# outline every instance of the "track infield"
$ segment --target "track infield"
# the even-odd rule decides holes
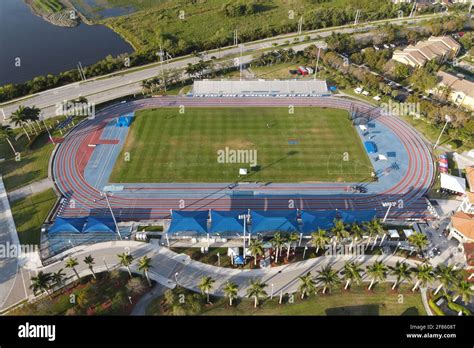
[[[353,182],[367,180],[372,172],[372,166],[359,136],[349,120],[347,111],[329,108],[295,107],[292,115],[287,108],[273,107],[209,108],[198,107],[185,109],[182,115],[177,107],[137,111],[124,146],[114,168],[110,181],[118,183],[222,182],[245,181],[284,182]],[[238,177],[240,167],[248,169],[250,173],[245,177]],[[256,159],[256,167],[251,165]],[[238,153],[239,150],[251,150]]]

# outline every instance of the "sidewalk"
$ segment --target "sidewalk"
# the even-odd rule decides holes
[[[30,195],[33,195],[44,191],[48,189],[53,187],[53,182],[48,178],[32,183],[31,184],[8,193],[8,196],[11,202],[19,200]]]

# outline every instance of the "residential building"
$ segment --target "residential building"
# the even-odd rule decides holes
[[[437,74],[439,81],[439,85],[431,92],[433,92],[439,95],[443,95],[450,94],[446,96],[450,101],[460,106],[464,107],[468,109],[474,110],[474,83],[460,77],[441,71],[440,70]]]
[[[419,42],[415,45],[409,45],[403,50],[396,50],[393,54],[392,59],[403,64],[413,67],[423,67],[428,61],[435,60],[441,63],[448,59],[452,59],[458,55],[461,45],[449,36],[442,36],[440,37],[430,37],[428,40]]]

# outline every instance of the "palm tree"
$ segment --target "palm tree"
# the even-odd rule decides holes
[[[24,126],[26,122],[27,118],[27,114],[23,105],[20,105],[18,109],[14,112],[11,115],[11,120],[15,125],[16,126],[21,126],[29,141],[31,141],[31,138],[26,130]]]
[[[474,294],[474,291],[471,284],[467,281],[466,280],[462,280],[454,286],[454,291],[456,295],[454,299],[453,298],[453,302],[455,301],[461,296],[462,300],[466,305],[471,302],[471,298]]]
[[[396,265],[394,266],[389,266],[390,272],[392,275],[396,276],[396,279],[392,287],[393,291],[397,286],[398,285],[405,280],[411,280],[411,270],[408,264],[404,262],[397,261]]]
[[[60,288],[64,283],[65,272],[64,274],[63,269],[64,268],[60,268],[57,272],[53,272],[51,275],[51,282],[53,287],[56,286]]]
[[[35,295],[39,292],[44,292],[51,298],[52,298],[50,293],[51,273],[45,273],[41,271],[35,276],[31,277],[31,282],[30,289],[32,289]]]
[[[264,289],[266,286],[266,284],[258,280],[252,280],[251,279],[249,288],[247,290],[247,297],[250,298],[254,297],[254,307],[256,308],[258,305],[258,299],[262,297],[266,297],[267,295],[266,291]]]
[[[17,153],[17,152],[12,144],[10,138],[11,140],[14,136],[14,134],[10,126],[8,125],[0,125],[0,139],[5,139],[11,148],[15,156]]]
[[[419,253],[423,255],[423,250],[428,246],[429,242],[425,234],[424,234],[420,232],[415,232],[407,238],[410,244],[417,248]]]
[[[254,263],[256,267],[257,264],[257,257],[258,255],[262,255],[264,251],[263,248],[263,244],[261,240],[257,239],[253,240],[251,240],[248,248],[251,254],[254,258]]]
[[[280,251],[285,242],[280,233],[281,232],[276,232],[274,235],[274,236],[271,241],[272,246],[275,248],[275,263],[278,263],[279,249]]]
[[[361,274],[363,271],[361,267],[361,263],[351,262],[347,261],[344,266],[344,274],[343,278],[346,280],[346,284],[343,290],[347,290],[348,286],[353,283],[359,284],[361,282],[362,278]]]
[[[223,289],[225,296],[229,298],[229,305],[232,306],[233,301],[236,297],[237,298],[238,291],[238,287],[235,283],[228,281],[227,281],[224,286]]]
[[[298,289],[301,294],[301,299],[303,299],[306,295],[308,296],[313,292],[315,292],[315,284],[314,280],[313,280],[310,272],[306,273],[308,274],[299,277],[300,281],[300,284]]]
[[[375,237],[374,243],[372,247],[372,250],[375,245],[379,236],[385,233],[380,222],[377,218],[374,218],[374,219],[366,223],[365,225],[370,238],[369,239],[369,244],[371,241],[372,237]]]
[[[38,122],[41,111],[40,109],[33,105],[32,107],[27,107],[25,108],[26,120],[32,124],[32,127],[36,135],[37,134],[38,134],[34,125],[32,122]]]
[[[95,273],[93,269],[93,265],[95,264],[94,257],[93,259],[92,255],[91,255],[84,257],[84,262],[89,268],[91,272],[94,279],[96,279],[96,277]]]
[[[66,268],[69,268],[73,270],[78,279],[80,279],[79,273],[77,271],[75,267],[79,264],[76,258],[69,257],[66,262],[66,265],[65,263]]]
[[[134,258],[130,253],[126,252],[123,253],[118,255],[117,255],[120,261],[120,264],[125,267],[127,268],[130,278],[132,278],[132,274],[131,271],[130,266],[133,262]]]
[[[349,236],[349,233],[345,228],[344,222],[341,220],[334,219],[334,226],[331,230],[335,238],[335,242],[338,243],[340,242]]]
[[[323,294],[325,294],[327,288],[329,288],[329,292],[331,292],[332,287],[340,283],[340,280],[338,276],[337,271],[333,269],[330,265],[328,265],[324,267],[319,271],[318,270],[318,275],[315,280],[322,282],[324,286],[323,289]]]
[[[202,294],[206,293],[208,304],[210,301],[210,296],[209,292],[212,290],[215,280],[210,277],[207,277],[203,276],[198,286],[198,287],[201,291]]]
[[[446,291],[451,285],[462,279],[460,272],[455,270],[455,267],[452,265],[447,265],[440,263],[434,270],[435,277],[440,281],[440,284],[434,293],[435,296],[442,288]]]
[[[319,229],[317,230],[319,231],[311,233],[311,242],[310,242],[313,247],[316,247],[316,255],[321,247],[323,250],[330,241],[330,239],[327,235],[325,230]]]
[[[413,291],[414,291],[418,288],[420,284],[424,287],[425,287],[427,283],[433,281],[434,279],[434,275],[433,268],[430,264],[426,263],[424,263],[413,269],[413,273],[414,273],[417,280],[417,281],[415,285],[412,290]]]
[[[297,242],[299,239],[298,234],[294,232],[292,232],[288,238],[288,246],[287,255],[287,259],[289,259],[290,250],[293,243],[293,242]]]
[[[149,277],[148,270],[153,267],[151,264],[151,258],[145,255],[139,260],[138,269],[143,272],[144,276],[145,276],[150,287],[153,286]]]
[[[355,223],[354,222],[351,226],[351,232],[353,241],[356,242],[360,239],[362,239],[364,234],[364,230],[361,228],[359,224]]]
[[[367,266],[366,272],[372,279],[368,288],[370,291],[375,282],[380,281],[380,282],[385,280],[387,276],[387,272],[388,270],[386,266],[380,261],[376,261],[373,265],[369,266]]]

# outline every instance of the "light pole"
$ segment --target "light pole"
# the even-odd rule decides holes
[[[270,299],[273,299],[274,289],[274,285],[275,284],[271,283],[271,294]]]
[[[122,240],[122,237],[119,229],[117,223],[115,216],[111,207],[110,203],[108,199],[108,195],[107,192],[103,191],[105,192],[101,192],[101,195],[105,196],[106,201],[111,214],[116,228],[116,232],[118,233],[120,240]]]
[[[449,122],[451,122],[451,117],[449,115],[445,115],[445,121],[446,121],[437,140],[433,148],[434,149],[436,149],[438,146],[441,139],[442,135],[444,132]]]
[[[42,113],[41,112],[41,116],[40,117],[45,127],[45,128],[47,131],[49,138],[52,143],[52,144],[56,144],[55,143],[52,137],[48,127],[47,126],[45,122],[45,120]]]
[[[303,261],[305,259],[305,255],[308,248],[309,247],[305,246],[303,254]]]
[[[241,220],[243,220],[243,253],[244,259],[245,261],[246,253],[246,223],[248,214],[242,214],[237,217]]]
[[[385,215],[384,216],[384,217],[382,221],[384,224],[389,214],[391,207],[395,205],[397,203],[395,202],[383,202],[382,205],[383,206],[385,207],[388,206],[388,208]]]

